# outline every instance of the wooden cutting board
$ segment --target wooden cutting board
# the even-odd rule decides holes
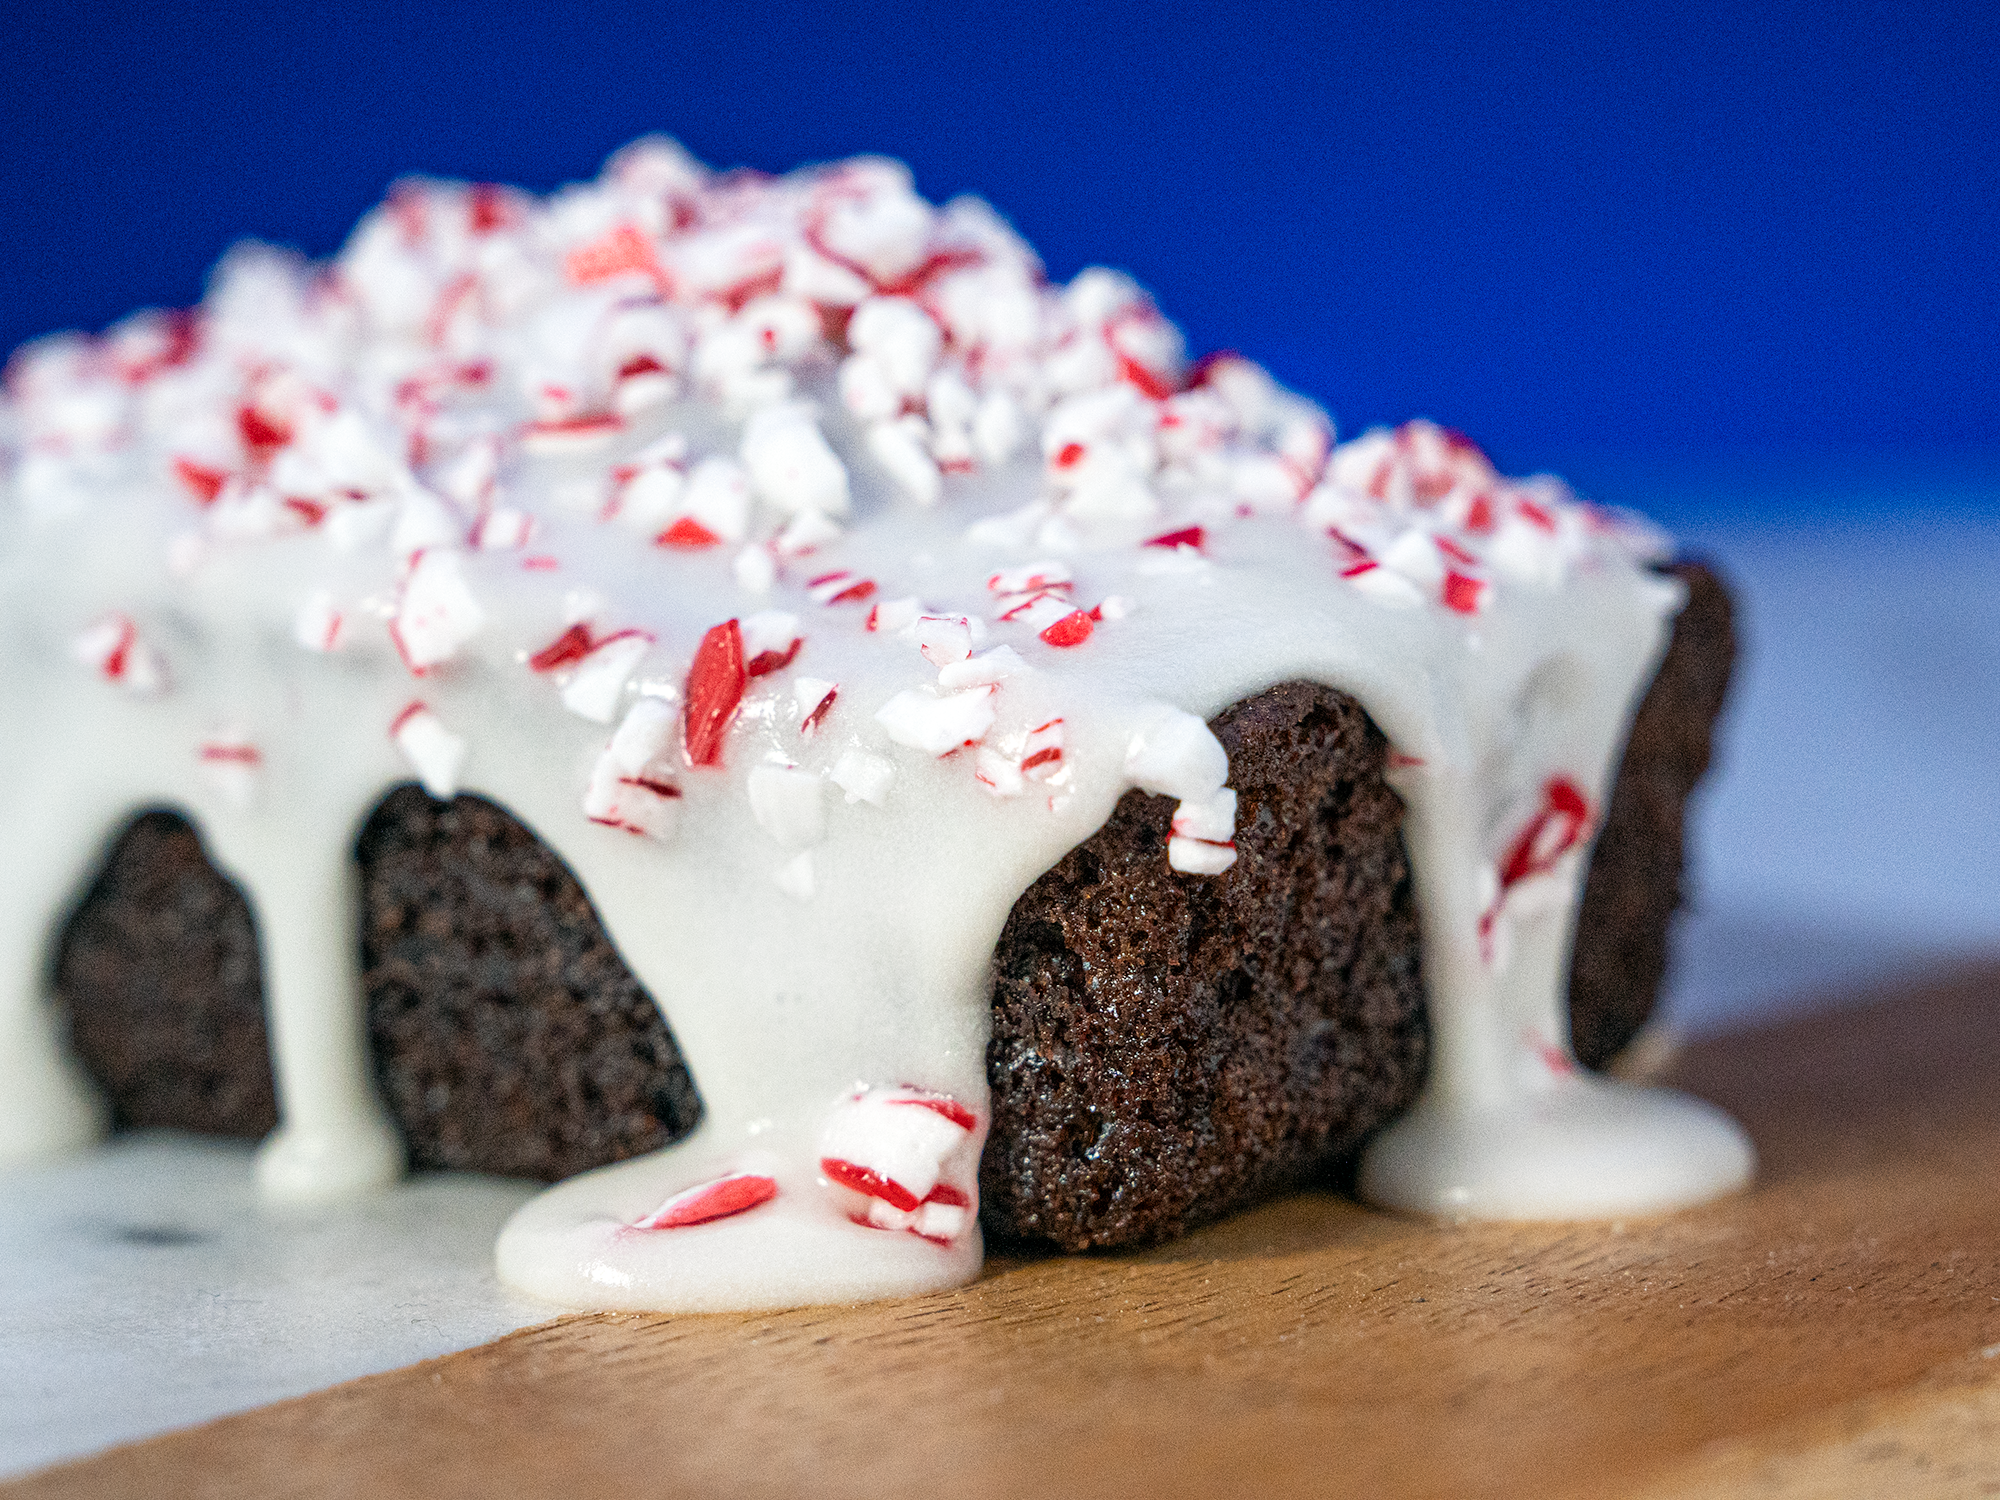
[[[1608,1496],[2000,1494],[2000,963],[1931,976],[1847,1009],[1694,1046],[1671,1065],[1670,1080],[1720,1102],[1750,1126],[1763,1159],[1755,1191],[1684,1216],[1607,1225],[1448,1228],[1367,1211],[1329,1195],[1300,1195],[1148,1254],[995,1260],[976,1286],[912,1301],[754,1316],[566,1318],[465,1353],[120,1449],[0,1487],[0,1498],[161,1494],[436,1496],[914,1495]]]

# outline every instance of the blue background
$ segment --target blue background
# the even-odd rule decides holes
[[[281,10],[214,4],[15,8],[0,73],[0,348],[59,326],[100,326],[138,305],[189,303],[229,242],[252,233],[325,255],[395,176],[413,170],[547,186],[593,174],[606,152],[648,130],[670,131],[708,162],[773,168],[865,150],[904,157],[931,198],[977,190],[1013,219],[1059,278],[1098,260],[1133,271],[1202,349],[1238,347],[1332,408],[1345,431],[1423,413],[1468,430],[1515,471],[1560,465],[1591,492],[1673,513],[1722,493],[1737,507],[1993,506],[2000,484],[2000,6],[1544,3],[1474,12],[1429,5],[891,6],[870,17],[829,5],[624,7],[581,0],[541,13],[446,1]]]

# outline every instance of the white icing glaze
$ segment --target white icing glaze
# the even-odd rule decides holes
[[[1581,506],[1551,482],[1505,483],[1469,445],[1424,425],[1331,448],[1330,423],[1240,360],[1187,372],[1175,333],[1122,277],[1093,271],[1059,292],[981,205],[929,209],[892,165],[868,161],[776,179],[709,178],[669,146],[646,143],[543,206],[498,190],[411,186],[364,223],[328,279],[267,255],[233,259],[194,325],[152,320],[21,356],[4,406],[12,498],[0,511],[0,676],[11,849],[0,900],[0,1160],[37,1156],[92,1137],[100,1112],[61,1050],[43,992],[52,929],[111,830],[137,807],[183,805],[257,911],[283,1123],[258,1158],[272,1197],[331,1199],[393,1178],[401,1150],[372,1090],[359,996],[352,839],[371,806],[399,780],[491,796],[535,830],[577,873],[623,957],[662,1006],[706,1105],[690,1140],[556,1186],[516,1214],[497,1250],[507,1280],[570,1305],[703,1309],[851,1299],[947,1287],[976,1275],[990,953],[1015,898],[1138,786],[1181,800],[1167,857],[1193,878],[1227,878],[1235,810],[1224,757],[1199,720],[1276,682],[1303,677],[1354,692],[1396,746],[1436,1050],[1424,1100],[1370,1150],[1363,1188],[1380,1203],[1457,1216],[1567,1216],[1665,1209],[1738,1186],[1751,1168],[1742,1133],[1697,1101],[1578,1076],[1568,1056],[1563,981],[1582,859],[1635,698],[1656,666],[1680,590],[1644,567],[1658,542],[1638,524]]]

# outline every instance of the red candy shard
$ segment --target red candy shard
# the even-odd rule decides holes
[[[1482,493],[1474,498],[1468,510],[1464,523],[1464,529],[1470,533],[1481,534],[1490,532],[1494,525],[1493,505],[1490,496]]]
[[[680,550],[700,550],[716,545],[721,541],[720,537],[692,517],[682,515],[656,537],[656,544]]]
[[[1128,355],[1119,354],[1120,378],[1132,385],[1149,398],[1162,401],[1175,394],[1176,388],[1171,382]]]
[[[743,1213],[775,1198],[778,1192],[777,1182],[770,1177],[745,1173],[722,1178],[687,1190],[672,1197],[651,1215],[634,1223],[631,1227],[640,1230],[657,1230],[690,1227]]]
[[[411,719],[421,713],[428,712],[428,706],[422,699],[412,699],[391,721],[388,732],[390,738],[394,740]]]
[[[1443,585],[1443,601],[1448,608],[1463,614],[1476,614],[1483,606],[1488,585],[1483,581],[1455,571],[1449,571]]]
[[[1475,566],[1478,560],[1462,546],[1453,541],[1448,537],[1440,535],[1436,539],[1436,544],[1441,552],[1455,561],[1468,566]]]
[[[1517,836],[1500,868],[1500,880],[1503,891],[1519,881],[1551,870],[1557,861],[1583,838],[1591,819],[1588,799],[1571,779],[1556,775],[1545,784],[1542,807]]]
[[[1548,509],[1532,500],[1523,498],[1517,501],[1516,508],[1523,518],[1544,531],[1553,532],[1558,528],[1555,518]]]
[[[238,430],[245,448],[255,460],[262,461],[291,442],[292,434],[290,427],[274,421],[256,407],[244,404],[238,411]]]
[[[1202,526],[1196,525],[1165,533],[1148,539],[1141,545],[1171,549],[1182,546],[1203,547],[1205,540],[1205,532]]]
[[[645,273],[659,285],[666,281],[651,241],[639,228],[624,222],[596,240],[572,250],[565,259],[564,266],[568,280],[579,286],[591,285],[630,272]]]
[[[184,457],[177,457],[173,462],[175,475],[201,505],[206,506],[214,502],[229,479],[227,472],[203,465]]]
[[[1063,753],[1061,748],[1052,746],[1036,752],[1024,758],[1020,763],[1020,769],[1025,772],[1038,766],[1061,761]]]
[[[786,651],[767,650],[750,659],[746,668],[746,676],[756,677],[780,670],[789,665],[797,656],[803,644],[803,638],[794,638]]]
[[[828,1157],[821,1160],[820,1167],[831,1180],[854,1191],[879,1199],[904,1212],[915,1210],[921,1201],[906,1188],[872,1170],[841,1159]]]
[[[1088,612],[1078,609],[1057,620],[1038,633],[1043,642],[1059,648],[1074,647],[1089,639],[1095,627],[1092,615]]]
[[[1086,451],[1085,447],[1081,442],[1071,441],[1063,446],[1054,457],[1053,462],[1054,466],[1061,469],[1072,468],[1084,458]]]
[[[733,618],[707,630],[691,665],[685,689],[684,752],[690,766],[720,766],[724,737],[742,698],[747,678],[739,621]]]
[[[664,374],[669,373],[657,358],[649,354],[639,354],[626,361],[617,372],[617,378],[622,381],[636,378],[648,374]]]
[[[803,736],[808,736],[814,733],[835,701],[837,694],[837,688],[828,691],[815,707],[802,720],[799,733]]]
[[[475,235],[485,235],[506,227],[511,220],[505,195],[497,185],[489,183],[477,183],[471,188],[469,196],[469,212],[470,228]]]
[[[581,622],[571,625],[552,643],[529,658],[529,665],[536,673],[547,673],[580,661],[595,648],[589,625]]]
[[[895,1106],[925,1108],[944,1117],[960,1128],[970,1132],[977,1124],[977,1115],[950,1096],[938,1094],[926,1094],[911,1097],[891,1098],[883,1102]]]
[[[328,508],[324,503],[306,498],[288,497],[282,501],[284,507],[301,517],[307,526],[318,526],[325,518]]]

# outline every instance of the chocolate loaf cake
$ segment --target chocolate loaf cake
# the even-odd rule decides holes
[[[1174,874],[1162,858],[1173,801],[1129,791],[1106,826],[1036,882],[1015,904],[996,951],[988,1070],[994,1119],[980,1170],[982,1217],[992,1232],[1077,1249],[1158,1241],[1328,1169],[1416,1097],[1428,1056],[1415,907],[1400,832],[1402,806],[1383,778],[1387,742],[1350,695],[1295,681],[1237,704],[1213,720],[1239,797],[1238,864],[1220,881]],[[700,1099],[658,1009],[612,948],[576,879],[528,829],[489,801],[465,795],[443,804],[406,785],[382,801],[358,839],[369,1027],[377,1079],[414,1164],[554,1180],[670,1144],[694,1128]],[[276,1124],[251,912],[181,818],[158,811],[137,818],[62,931],[56,985],[77,1050],[124,1124],[258,1137]],[[1602,1066],[1647,1020],[1665,968],[1669,919],[1681,897],[1685,801],[1704,769],[1734,650],[1728,594],[1709,568],[1679,565],[1690,599],[1636,718],[1587,877],[1569,991],[1578,1058]]]
[[[1422,420],[1341,438],[1326,412],[1235,353],[1200,357],[1128,276],[1093,267],[1062,286],[984,203],[926,204],[900,166],[870,157],[772,176],[714,171],[652,139],[547,199],[488,184],[402,182],[326,265],[252,246],[228,257],[200,306],[23,348],[0,383],[0,762],[22,853],[0,875],[0,1162],[44,1159],[94,1137],[108,1091],[117,1120],[265,1134],[253,1170],[270,1202],[328,1203],[385,1186],[412,1162],[552,1179],[500,1232],[494,1264],[509,1284],[568,1306],[710,1310],[914,1294],[971,1280],[987,1231],[1080,1246],[1150,1242],[1346,1161],[1369,1202],[1449,1216],[1556,1218],[1666,1212],[1741,1186],[1755,1158],[1741,1129],[1701,1101],[1582,1070],[1620,1047],[1652,1003],[1679,878],[1679,823],[1727,664],[1726,606],[1705,578],[1663,579],[1667,537],[1544,476],[1506,477],[1468,437]],[[118,852],[47,959],[93,841],[124,825]]]

